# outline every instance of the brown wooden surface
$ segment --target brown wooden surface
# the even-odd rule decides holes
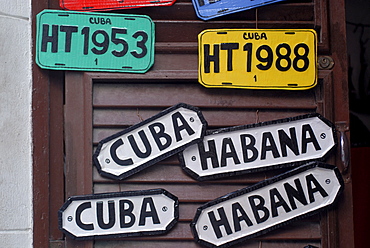
[[[179,166],[175,155],[121,182],[101,177],[93,166],[91,158],[96,145],[101,139],[141,121],[178,102],[185,102],[201,108],[211,128],[240,125],[294,116],[311,112],[318,112],[334,122],[348,122],[348,107],[343,0],[317,0],[287,1],[237,13],[205,22],[197,19],[190,0],[178,0],[173,6],[125,10],[113,12],[146,14],[152,17],[156,25],[156,56],[154,66],[145,74],[66,72],[65,99],[63,98],[62,73],[47,72],[35,66],[33,78],[34,84],[33,104],[34,146],[34,247],[47,247],[50,239],[53,246],[63,244],[64,236],[56,227],[56,209],[68,196],[96,192],[106,192],[163,187],[180,198],[180,223],[169,233],[159,237],[150,238],[88,242],[74,241],[67,237],[66,248],[79,247],[90,248],[94,246],[99,248],[128,247],[201,247],[192,241],[189,224],[196,208],[207,201],[234,190],[254,183],[282,172],[281,170],[245,175],[207,182],[197,182],[185,173]],[[313,89],[306,91],[272,91],[217,89],[205,89],[197,83],[197,34],[207,28],[314,28],[319,34],[319,55],[331,55],[336,63],[334,70],[319,70],[319,85]],[[311,244],[318,247],[339,248],[353,248],[351,177],[350,171],[344,175],[346,184],[345,191],[337,205],[332,209],[236,246],[251,248],[298,248]],[[33,20],[37,13],[46,8],[58,8],[58,2],[54,0],[50,2],[37,0],[33,7]],[[343,168],[338,153],[328,158],[328,162]],[[62,131],[60,124],[63,120],[63,100],[65,101],[65,117]],[[65,169],[63,163],[63,150],[65,150]],[[63,130],[65,146],[61,145]]]
[[[154,183],[164,181],[167,183],[180,183],[195,184],[200,183],[189,176],[180,166],[179,162],[177,160],[175,164],[164,164],[161,162],[154,165],[125,179],[125,182],[130,183]],[[275,175],[283,172],[288,169],[279,169],[281,170],[267,171],[256,173],[252,173],[219,179],[217,179],[218,183],[227,184],[231,183],[240,185],[241,184],[252,184],[271,177]],[[101,176],[95,167],[93,170],[93,178],[94,182],[99,183],[117,183],[117,181],[107,178]],[[214,183],[216,180],[212,180],[201,183],[209,184]],[[172,176],[165,178],[163,176],[164,174]],[[167,160],[162,161],[164,162],[169,161],[172,157]]]
[[[49,120],[50,122],[49,111],[50,102],[49,93],[49,83],[48,72],[40,69],[36,64],[32,64],[32,124],[33,128],[32,139],[32,150],[33,154],[32,167],[33,181],[32,179],[33,202],[33,245],[36,247],[44,247],[50,245],[48,244],[50,233],[50,212],[49,201],[50,197],[49,192],[49,167],[50,163],[49,158]],[[32,38],[34,41],[36,36],[35,29],[36,31],[35,18],[36,14],[48,6],[48,1],[44,0],[34,0],[32,7]],[[32,48],[32,56],[34,59],[35,51],[35,47]]]
[[[278,240],[283,241],[293,240],[292,238],[293,236],[295,241],[309,240],[312,242],[317,242],[321,237],[319,225],[317,223],[301,222],[297,222],[288,226],[281,227],[277,230],[272,231],[267,234],[260,237],[256,240],[267,241],[274,241]],[[182,242],[187,241],[192,241],[193,237],[190,230],[188,222],[179,222],[171,231],[164,235],[141,237],[134,237],[121,239],[122,241],[129,240],[134,240],[139,244],[143,241],[149,241],[147,240],[156,241],[178,241],[175,247],[185,247]],[[245,244],[248,245],[248,240]],[[240,247],[246,247],[241,245]]]
[[[226,108],[235,111],[234,108],[253,109],[281,109],[307,109],[314,110],[316,106],[314,95],[314,89],[306,91],[282,91],[277,95],[275,91],[248,90],[244,91],[239,89],[224,89],[222,90],[214,88],[205,88],[195,81],[191,81],[187,83],[169,82],[155,82],[150,84],[140,83],[108,84],[103,83],[94,85],[94,92],[93,101],[94,107],[133,107],[137,108],[144,107],[164,107],[173,105],[179,102],[186,102],[200,108],[217,108],[215,109]],[[158,95],[166,94],[159,98]]]
[[[135,241],[108,241],[104,242],[98,241],[95,246],[97,248],[119,248],[123,247],[138,248],[173,248],[178,246],[178,243],[173,241],[169,242],[157,241],[143,241],[139,243]],[[248,248],[302,248],[308,245],[311,245],[315,247],[320,247],[320,243],[312,241],[297,241],[293,242],[283,241],[261,241],[252,240],[232,247],[237,248],[241,248],[239,247]],[[181,243],[183,247],[190,248],[198,248],[205,247],[190,241],[184,241]]]
[[[33,140],[32,138],[33,146],[33,178],[32,182],[33,188],[33,219],[34,217],[33,227],[35,231],[33,241],[36,246],[42,246],[48,242],[50,229],[49,216],[50,207],[49,209],[49,159],[49,114],[48,110],[49,106],[49,101],[48,94],[44,89],[49,89],[47,75],[39,70],[38,68],[34,68],[33,77],[32,113],[33,117],[32,122],[33,127],[38,127],[33,129]]]
[[[142,79],[136,82],[118,82],[112,83],[99,80],[93,83],[93,141],[95,145],[102,139],[154,115],[166,108],[179,102],[185,102],[200,108],[211,128],[232,126],[284,118],[317,111],[319,107],[317,103],[321,98],[320,91],[316,89],[295,92],[283,91],[278,95],[273,91],[243,91],[232,89],[205,89],[193,80],[189,80],[179,83],[175,80],[166,80],[160,77],[151,78],[151,74]],[[164,188],[180,198],[180,217],[179,222],[171,232],[159,237],[130,238],[139,242],[139,240],[161,240],[165,242],[180,241],[176,246],[186,247],[184,241],[192,240],[189,224],[193,217],[196,209],[206,202],[241,188],[263,180],[279,173],[278,171],[272,171],[248,174],[219,180],[200,182],[193,179],[180,168],[177,156],[173,156],[121,181],[111,180],[100,176],[96,169],[93,170],[94,188],[94,193],[100,193],[157,188]],[[314,216],[296,225],[286,227],[285,231],[278,231],[262,236],[260,240],[290,240],[291,242],[301,240],[321,240],[321,234],[320,218]],[[166,97],[161,96],[166,92]],[[89,74],[94,78],[95,74]]]
[[[92,114],[91,110],[92,96],[91,81],[81,73],[69,72],[71,73],[66,74],[65,95],[65,116],[64,120],[65,138],[65,199],[71,196],[89,194],[93,193],[92,178],[92,152],[91,148],[92,144],[92,139],[91,135],[92,131]],[[94,246],[92,241],[75,241],[68,237],[66,240],[67,247],[89,248]]]
[[[241,109],[222,111],[218,108],[217,109],[213,108],[212,109],[202,108],[202,113],[207,121],[209,127],[213,128],[216,127],[227,127],[251,124],[251,120],[256,120],[260,122],[278,119],[287,118],[304,114],[311,113],[317,108],[314,104],[310,106],[302,106],[302,108],[296,110],[292,109],[289,113],[281,111],[278,109],[274,110],[272,109],[264,110],[263,107],[255,109]],[[105,109],[95,109],[93,114],[95,126],[104,130],[109,128],[122,129],[128,127],[124,125],[130,126],[139,123],[142,119],[144,120],[158,113],[158,110],[146,108],[129,109],[125,110],[120,108],[116,109],[111,109],[107,108]],[[219,115],[225,116],[223,120],[219,118]]]
[[[296,21],[313,21],[314,19],[313,2],[309,0],[305,1],[286,1],[277,5],[268,5],[258,8],[258,12],[254,9],[241,12],[225,17],[221,17],[215,20],[228,21],[233,20],[240,21],[241,19],[255,22],[257,15],[258,21],[271,21],[285,23],[283,22]],[[151,19],[160,20],[201,20],[197,18],[191,0],[177,0],[173,6],[157,8],[157,7],[133,9],[129,10],[121,10],[116,12],[132,14],[147,14],[149,11]],[[277,10],[280,15],[275,15]],[[207,22],[215,22],[214,19]]]
[[[50,179],[49,183],[50,197],[50,208],[49,212],[50,220],[50,237],[54,240],[62,239],[63,236],[58,227],[58,217],[55,213],[60,209],[60,207],[64,202],[64,176],[63,178],[64,170],[64,155],[61,151],[64,147],[64,140],[63,135],[64,127],[63,102],[64,100],[62,92],[64,91],[64,81],[63,72],[53,73],[50,77],[52,83],[50,86],[50,110],[50,124],[53,128],[50,131],[50,139],[53,143],[50,146],[50,158],[49,167],[50,165],[49,173]]]
[[[338,2],[333,0],[331,0],[328,14],[332,29],[329,43],[331,44],[332,58],[337,62],[332,71],[333,86],[333,92],[334,96],[333,100],[335,123],[338,130],[342,128],[344,133],[347,147],[346,161],[350,159],[349,140],[350,140],[349,131],[349,116],[348,71],[348,59],[346,51],[346,26],[342,24],[345,14],[345,2],[343,1]],[[351,164],[346,170],[346,166],[341,159],[342,155],[339,149],[338,155],[336,158],[336,164],[342,172],[342,174],[345,184],[342,201],[338,205],[338,209],[335,213],[336,217],[341,221],[336,223],[338,232],[336,239],[338,246],[343,246],[345,243],[348,246],[354,246],[353,206],[351,169]]]
[[[64,124],[65,130],[65,143],[66,165],[65,174],[66,186],[65,191],[66,197],[92,193],[92,160],[91,162],[92,153],[91,149],[92,141],[91,135],[92,131],[91,94],[91,85],[88,81],[86,84],[83,80],[83,74],[79,73],[68,73],[66,76],[65,99],[65,120]],[[81,81],[78,84],[72,83],[77,81]]]

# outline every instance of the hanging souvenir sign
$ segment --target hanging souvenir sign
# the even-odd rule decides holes
[[[177,222],[179,216],[178,201],[177,197],[162,189],[151,189],[153,190],[132,191],[79,196],[73,196],[68,199],[61,208],[58,213],[59,219],[59,228],[65,233],[69,235],[73,238],[82,240],[89,239],[111,237],[121,237],[151,235],[158,235],[168,232]]]
[[[148,16],[140,15],[110,14],[67,11],[49,10],[45,10],[37,15],[36,54],[36,62],[40,67],[45,69],[119,72],[145,73],[154,64],[154,24]]]
[[[303,90],[311,88],[315,86],[317,82],[317,43],[316,32],[313,30],[292,29],[288,30],[250,29],[221,29],[217,30],[206,30],[199,34],[198,39],[199,49],[199,82],[206,87],[238,88],[253,89],[270,89]]]
[[[236,0],[192,0],[196,13],[199,18],[203,20],[207,20],[218,17],[250,9],[270,4],[282,1],[283,0],[242,0],[244,1]]]
[[[99,142],[98,146],[93,156],[94,163],[97,167],[100,174],[113,179],[122,179],[140,171],[147,167],[179,152],[191,145],[202,141],[206,129],[207,123],[199,110],[192,106],[181,103],[167,109],[156,115],[138,124],[124,130]]]
[[[173,5],[176,0],[130,0],[103,0],[105,1],[99,0],[60,0],[60,7],[67,10],[86,11],[100,11],[113,10],[124,9],[144,7],[163,6],[169,6]]]
[[[337,199],[343,188],[343,182],[338,169],[334,166],[317,162],[313,162],[302,166],[272,178],[260,182],[250,187],[244,188],[221,197],[207,203],[199,208],[191,225],[192,230],[196,241],[203,245],[210,247],[227,247],[257,236],[278,228],[293,221],[316,213],[333,204]]]
[[[336,143],[334,137],[334,127],[332,123],[316,113],[295,117],[254,124],[221,129],[208,132],[201,143],[193,145],[184,150],[179,156],[183,169],[196,179],[201,180],[211,179],[240,174],[271,169],[298,165],[305,161],[323,158],[333,149]]]

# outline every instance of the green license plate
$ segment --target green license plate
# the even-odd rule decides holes
[[[154,24],[149,16],[139,15],[129,15],[65,11],[45,10],[37,14],[36,62],[40,67],[45,69],[64,70],[98,71],[119,72],[145,73],[154,63]]]

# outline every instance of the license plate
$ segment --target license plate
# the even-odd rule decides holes
[[[207,87],[239,88],[256,89],[275,89],[302,90],[311,88],[315,86],[317,82],[317,45],[316,32],[313,30],[290,30],[234,29],[221,29],[219,30],[206,30],[199,34],[199,82]]]
[[[281,1],[283,0],[252,0],[248,1],[234,0],[192,0],[197,16],[203,20],[207,20],[218,17],[233,13],[250,9],[277,2]]]
[[[123,72],[144,73],[153,65],[154,59],[154,24],[148,16],[140,15],[133,15],[111,14],[65,11],[45,10],[37,15],[36,54],[36,62],[40,67],[45,69],[64,70],[100,71],[117,72]]]
[[[161,6],[169,6],[173,4],[176,0],[155,0],[157,1],[149,0],[103,0],[105,1],[99,0],[60,0],[60,4],[61,8],[69,10],[86,11],[114,10],[115,9],[125,9],[142,7]]]

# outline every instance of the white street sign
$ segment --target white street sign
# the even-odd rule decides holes
[[[312,162],[272,178],[262,181],[250,187],[244,188],[216,199],[198,208],[196,215],[191,225],[192,230],[196,241],[208,247],[226,247],[260,235],[284,225],[300,218],[314,214],[331,205],[336,201],[343,188],[343,181],[339,172],[335,166],[330,165],[319,162]]]
[[[181,151],[191,145],[202,141],[206,129],[207,123],[199,110],[192,106],[181,103],[167,109],[152,117],[138,124],[128,128],[99,142],[98,146],[93,157],[94,162],[97,167],[100,174],[113,179],[123,179],[153,164]]]
[[[75,239],[90,239],[106,237],[121,237],[151,235],[158,235],[168,232],[177,222],[179,214],[178,203],[177,197],[162,189],[151,189],[153,190],[133,191],[110,193],[70,197],[64,204],[58,212],[59,218],[59,228],[65,233],[72,236]]]
[[[255,124],[228,128],[212,131],[207,133],[202,142],[191,146],[184,150],[180,155],[180,159],[183,169],[198,180],[203,180],[217,178],[239,174],[290,166],[296,166],[306,161],[323,158],[335,147],[336,143],[334,137],[334,125],[318,114],[309,114],[300,116]]]

